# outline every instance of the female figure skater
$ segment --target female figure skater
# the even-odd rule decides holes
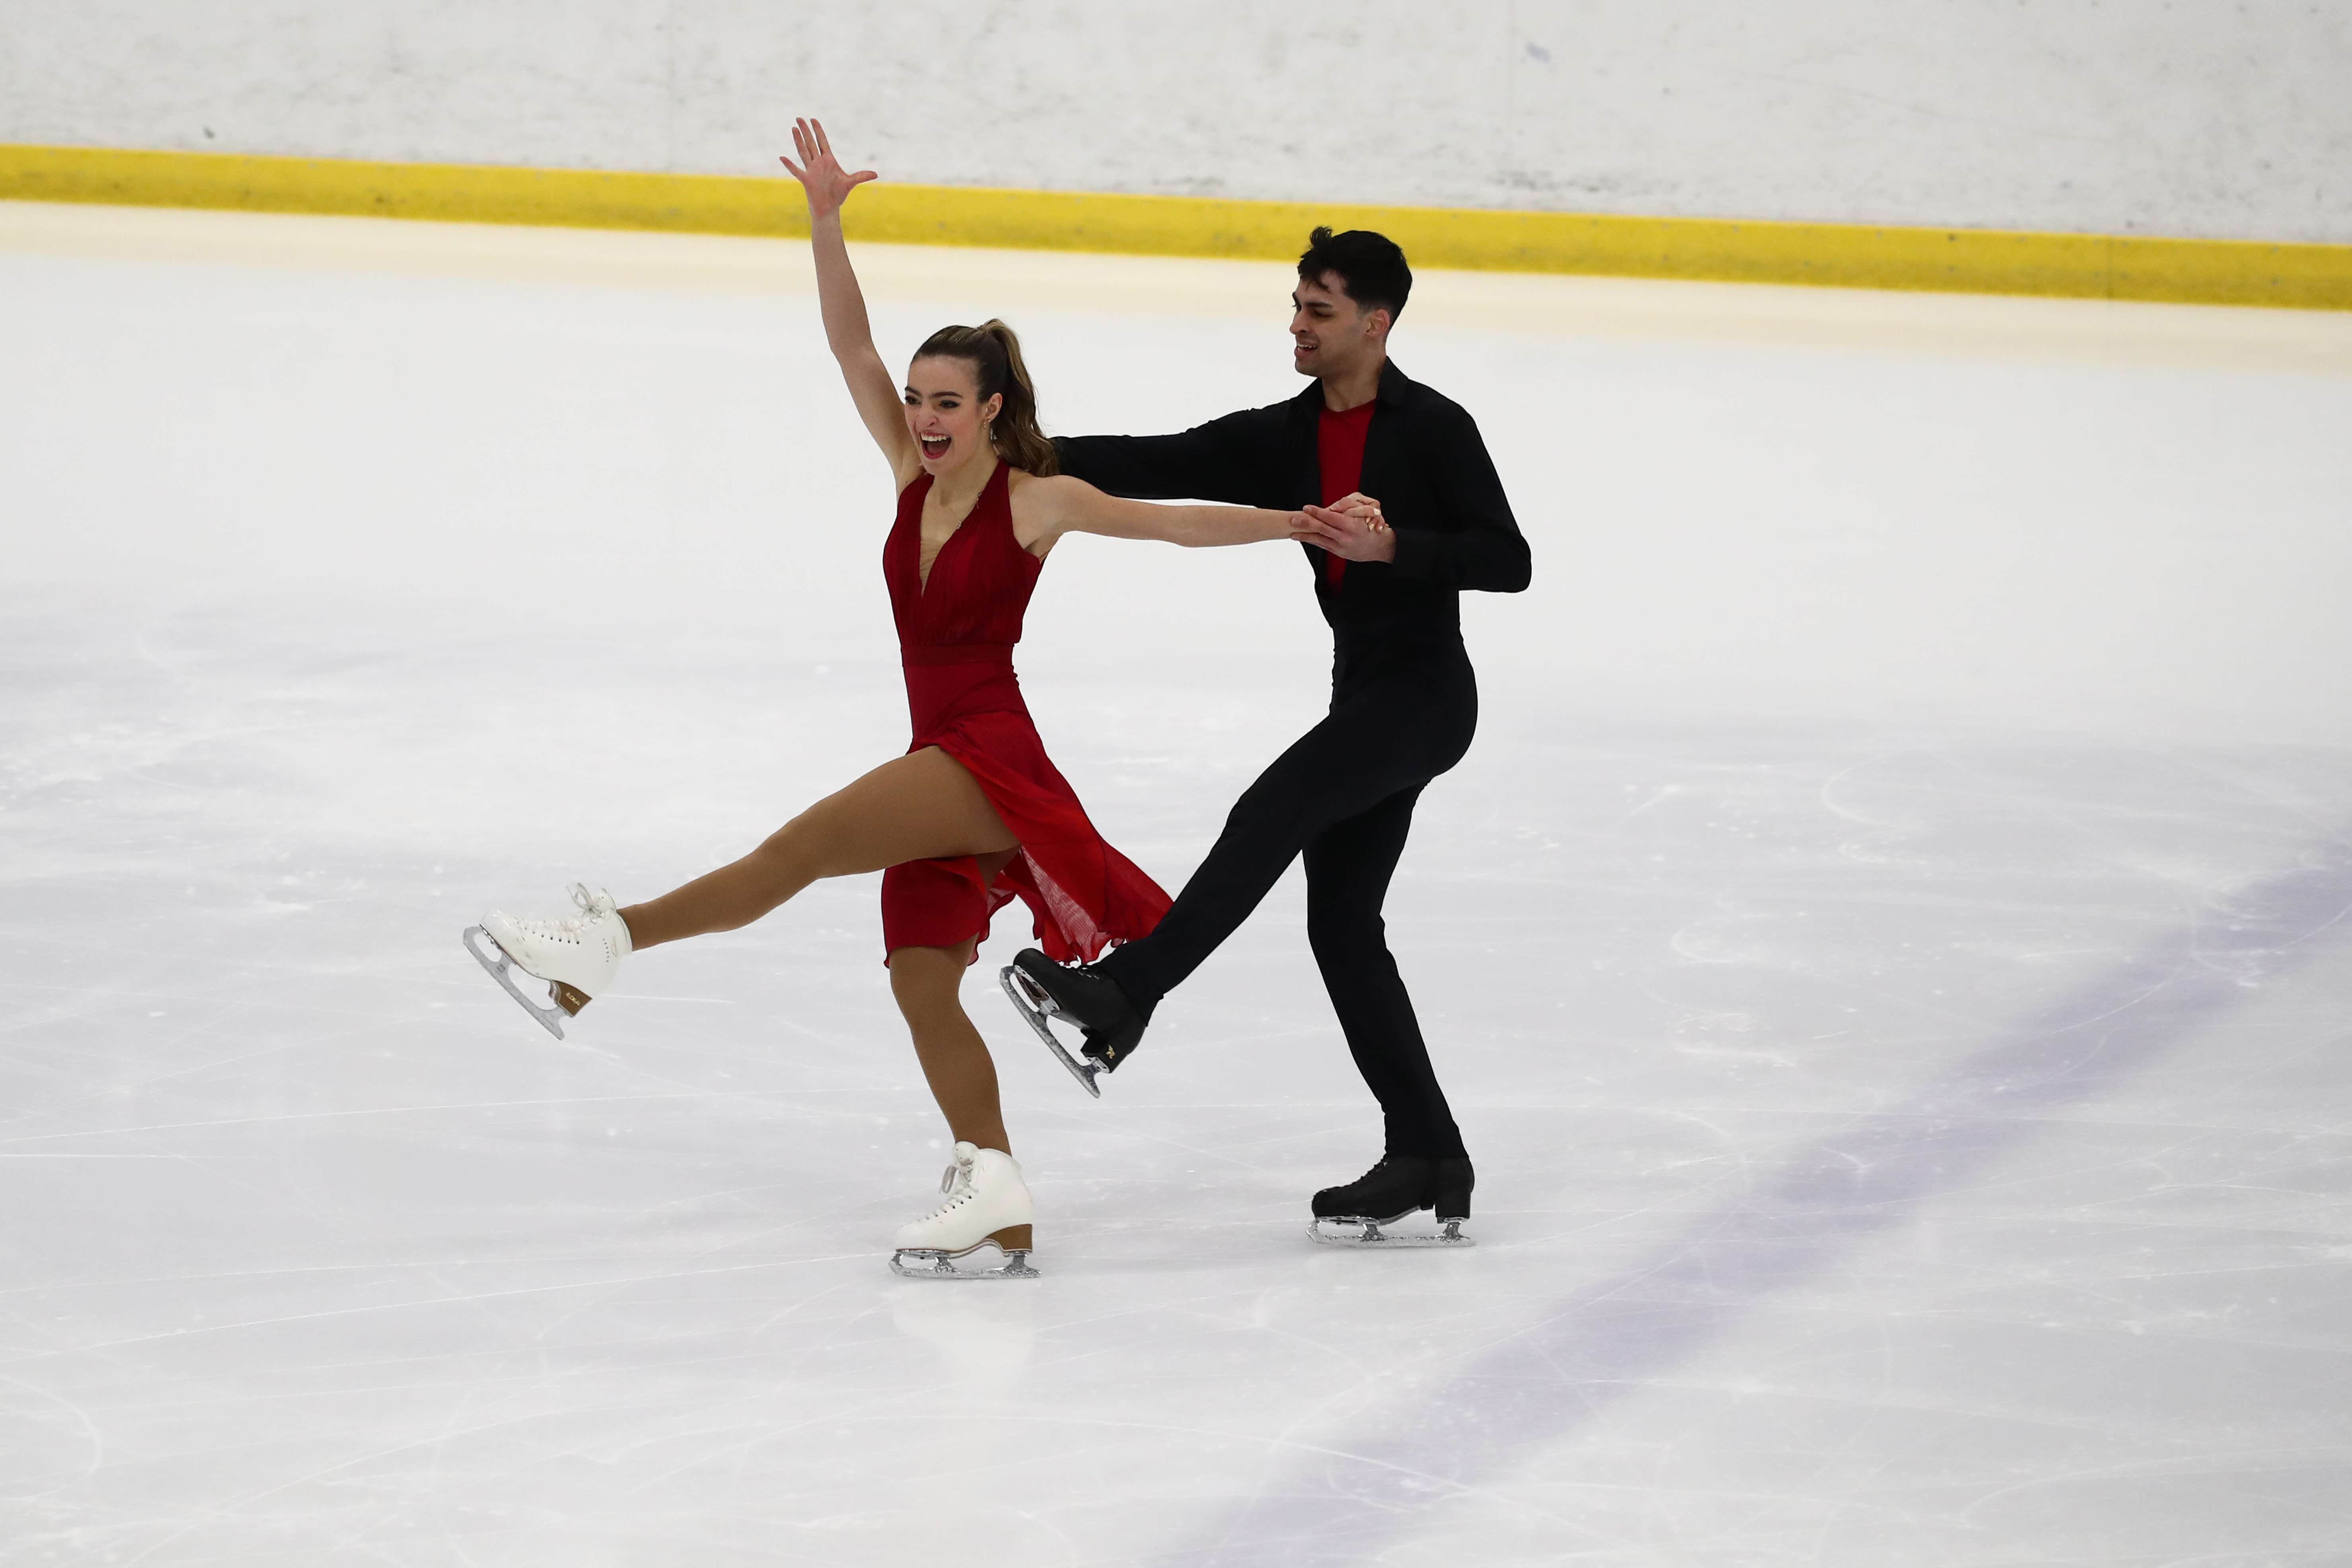
[[[626,906],[575,885],[576,913],[556,920],[518,920],[495,912],[464,934],[469,950],[551,1032],[610,985],[622,961],[637,951],[756,921],[818,879],[883,870],[883,932],[892,990],[956,1145],[940,1206],[897,1232],[894,1268],[932,1278],[1031,1277],[1032,1204],[1004,1128],[992,1058],[959,1003],[959,984],[993,910],[1016,895],[1028,905],[1046,952],[1081,962],[1150,931],[1171,903],[1165,892],[1099,837],[1044,750],[1021,696],[1010,658],[1043,558],[1071,531],[1200,546],[1284,540],[1315,529],[1302,513],[1226,507],[1172,507],[1116,499],[1055,470],[1015,336],[1003,322],[941,328],[917,351],[901,392],[879,358],[839,225],[842,203],[875,172],[844,173],[816,121],[795,121],[797,163],[782,160],[807,194],[824,326],[858,413],[891,466],[898,504],[882,561],[900,639],[913,731],[909,751],[806,809],[743,858],[648,901]],[[553,1006],[540,1006],[517,987],[510,967],[549,984]],[[987,1244],[1005,1257],[996,1268],[961,1270],[954,1262]]]

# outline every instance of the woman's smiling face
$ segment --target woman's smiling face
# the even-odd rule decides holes
[[[918,442],[923,468],[935,477],[961,466],[988,446],[987,427],[1003,405],[1002,394],[982,401],[977,395],[977,366],[966,359],[944,356],[919,358],[910,366],[903,394],[908,429]]]

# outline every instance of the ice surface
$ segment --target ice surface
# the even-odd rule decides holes
[[[891,1277],[882,1240],[927,1200],[945,1147],[884,984],[871,880],[823,887],[751,931],[651,953],[557,1046],[485,979],[455,938],[488,905],[551,907],[574,875],[635,898],[705,868],[905,741],[877,553],[889,497],[824,359],[803,257],[791,245],[0,205],[0,1026],[1,1030],[0,1537],[11,1563],[587,1564],[2306,1564],[2352,1560],[2352,1092],[2345,1062],[2352,1000],[2352,317],[1430,275],[1402,323],[1399,359],[1479,416],[1536,546],[1537,588],[1471,606],[1485,715],[1471,759],[1427,795],[1390,923],[1481,1170],[1475,1252],[1341,1255],[1306,1239],[1305,1194],[1371,1162],[1378,1132],[1304,953],[1295,879],[1161,1015],[1145,1055],[1087,1102],[977,974],[970,989],[1040,1202],[1038,1286],[938,1287]],[[1317,710],[1328,652],[1289,550],[1192,553],[1077,540],[1048,565],[1022,665],[1046,742],[1110,835],[1172,886],[1203,851],[1233,795]],[[878,250],[864,256],[887,353],[942,321],[1002,313],[1024,331],[1055,427],[1160,429],[1288,392],[1279,267]]]

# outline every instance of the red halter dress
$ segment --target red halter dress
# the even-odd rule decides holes
[[[1014,537],[1009,499],[1009,468],[1000,462],[971,510],[939,551],[927,584],[920,575],[921,515],[932,477],[921,474],[903,490],[884,553],[884,569],[901,645],[912,730],[909,752],[935,744],[970,771],[1021,847],[988,887],[972,857],[906,862],[884,872],[882,900],[886,951],[906,946],[951,947],[986,933],[992,912],[1017,895],[1030,907],[1042,950],[1056,962],[1092,961],[1108,946],[1149,933],[1171,905],[1170,896],[1097,834],[1071,787],[1049,760],[1023,700],[1011,658],[1042,563]]]

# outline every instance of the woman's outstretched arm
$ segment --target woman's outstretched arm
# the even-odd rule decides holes
[[[878,178],[875,171],[845,172],[834,154],[820,121],[796,119],[792,135],[801,161],[779,160],[803,186],[809,208],[822,318],[828,342],[863,422],[892,466],[900,488],[911,480],[919,465],[919,450],[908,429],[900,393],[875,347],[864,300],[847,253],[840,222],[841,207],[856,185]]]
[[[1016,477],[1011,498],[1016,538],[1034,553],[1042,554],[1065,532],[1088,532],[1116,538],[1160,541],[1188,547],[1216,547],[1298,538],[1320,542],[1321,527],[1308,513],[1217,505],[1170,505],[1116,498],[1075,477]]]

